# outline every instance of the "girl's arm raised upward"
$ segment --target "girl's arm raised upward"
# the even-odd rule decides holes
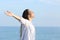
[[[21,18],[18,16],[9,11],[6,11],[5,13],[6,15],[14,18],[20,21]]]

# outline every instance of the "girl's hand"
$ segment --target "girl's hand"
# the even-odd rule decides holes
[[[18,20],[19,22],[20,20],[20,16],[16,16],[16,15],[9,11],[5,11],[5,14],[8,16],[10,16]]]
[[[8,16],[13,16],[13,13],[9,11],[7,11],[4,13]]]

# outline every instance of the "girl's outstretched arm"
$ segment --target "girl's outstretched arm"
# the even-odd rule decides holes
[[[18,16],[9,11],[6,11],[5,13],[6,15],[14,18],[18,20],[19,22],[21,18]]]

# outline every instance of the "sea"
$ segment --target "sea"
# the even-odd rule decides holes
[[[35,39],[38,40],[60,40],[60,27],[35,27],[36,31],[36,34]],[[20,40],[20,27],[0,27],[0,40]]]

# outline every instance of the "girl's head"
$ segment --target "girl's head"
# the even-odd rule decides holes
[[[34,14],[31,10],[27,9],[25,9],[23,13],[22,17],[28,20],[32,20],[34,18]]]

